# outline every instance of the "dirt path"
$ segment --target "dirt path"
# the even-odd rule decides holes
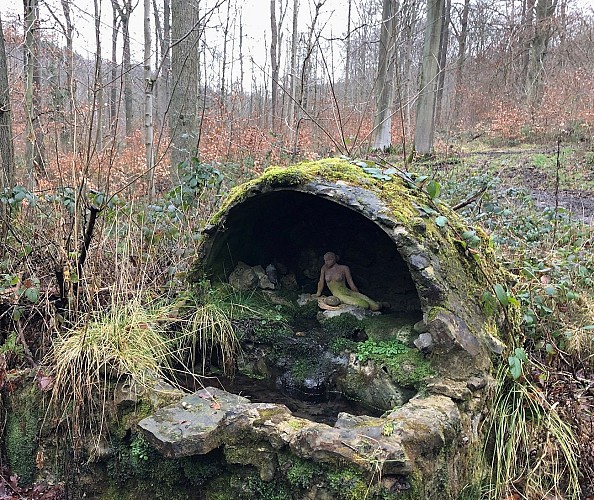
[[[594,193],[586,191],[576,190],[560,190],[556,199],[555,193],[547,190],[535,189],[530,189],[536,201],[537,206],[541,208],[552,207],[558,206],[567,209],[576,217],[591,225],[594,224]]]

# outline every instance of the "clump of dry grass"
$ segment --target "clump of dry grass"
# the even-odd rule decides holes
[[[578,498],[580,494],[578,443],[572,429],[557,410],[557,405],[549,402],[543,393],[527,380],[512,380],[506,366],[499,369],[497,390],[494,400],[489,432],[490,440],[492,444],[490,474],[490,487],[488,497],[495,499],[511,497],[530,498]]]
[[[214,357],[218,357],[225,373],[232,374],[234,370],[235,360],[240,351],[240,343],[232,324],[231,313],[216,302],[208,302],[201,304],[195,300],[189,309],[189,314],[186,318],[181,320],[181,329],[180,344],[187,352],[187,358],[191,367],[195,367],[198,362],[197,354],[200,354],[201,372],[205,374],[208,361]]]
[[[83,436],[88,432],[100,434],[104,428],[107,405],[116,382],[123,379],[130,379],[140,387],[148,387],[158,379],[171,380],[171,361],[177,355],[178,347],[177,340],[167,337],[163,320],[166,312],[161,309],[149,310],[136,299],[121,305],[114,305],[104,315],[96,315],[88,322],[58,335],[43,362],[53,379],[50,406],[59,421],[67,421],[75,437]]]

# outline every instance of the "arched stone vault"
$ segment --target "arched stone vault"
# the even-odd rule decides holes
[[[304,252],[321,256],[325,251],[334,250],[349,265],[362,290],[402,312],[418,311],[426,326],[421,344],[436,375],[427,385],[426,391],[381,418],[351,416],[341,413],[335,427],[294,418],[284,406],[236,400],[210,416],[208,406],[198,412],[200,420],[191,438],[161,430],[162,422],[179,418],[175,406],[165,410],[155,418],[146,419],[139,425],[149,440],[169,457],[205,453],[217,447],[245,447],[246,438],[267,450],[266,461],[242,456],[240,463],[260,467],[260,477],[272,480],[275,476],[275,450],[288,450],[300,458],[325,463],[351,463],[389,478],[406,477],[417,495],[409,498],[456,498],[463,488],[477,480],[476,466],[484,437],[481,431],[493,368],[492,361],[504,350],[500,335],[517,318],[512,305],[488,315],[480,304],[484,293],[507,278],[496,262],[488,237],[477,229],[480,245],[469,250],[462,236],[468,229],[455,213],[429,197],[412,182],[397,177],[383,181],[345,160],[331,159],[284,168],[268,169],[262,176],[233,190],[205,232],[193,273],[195,278],[225,279],[239,261],[262,266],[278,258],[313,282],[317,276],[308,276],[300,255]],[[362,450],[371,448],[375,461],[366,461]],[[201,406],[203,394],[190,403]]]
[[[478,249],[467,249],[461,235],[468,229],[456,214],[443,205],[437,205],[421,190],[397,177],[387,181],[377,179],[346,160],[328,159],[285,168],[270,168],[260,177],[233,190],[225,203],[206,228],[195,272],[219,279],[227,277],[238,261],[264,266],[274,259],[284,259],[298,271],[302,280],[305,269],[300,268],[299,256],[305,251],[320,256],[327,251],[334,251],[350,266],[360,288],[370,296],[389,303],[398,311],[421,311],[432,340],[432,363],[439,373],[451,379],[461,381],[491,372],[490,354],[500,354],[503,346],[496,333],[505,320],[502,314],[487,317],[481,303],[483,292],[492,289],[495,283],[505,283],[506,277],[497,263],[487,236],[477,230],[481,243]],[[448,218],[445,227],[438,226],[434,221],[440,214]],[[317,277],[310,273],[310,281],[315,282]]]
[[[408,268],[390,236],[390,228],[365,216],[359,209],[338,198],[343,193],[330,186],[317,183],[294,189],[281,189],[249,198],[230,209],[224,223],[224,230],[215,232],[207,263],[216,278],[224,280],[239,261],[265,267],[268,263],[280,260],[295,272],[299,281],[314,292],[319,270],[319,262],[326,251],[333,251],[340,256],[342,262],[348,263],[360,289],[380,301],[389,302],[394,310],[406,312],[420,311],[419,298]],[[307,268],[312,259],[318,264],[312,269]]]

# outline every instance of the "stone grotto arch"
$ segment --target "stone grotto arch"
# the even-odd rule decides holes
[[[503,353],[503,334],[515,320],[515,311],[501,308],[487,315],[482,304],[483,294],[507,278],[497,263],[487,235],[478,229],[474,230],[481,243],[470,248],[467,242],[469,228],[446,205],[432,199],[407,176],[366,169],[342,159],[327,159],[286,168],[271,168],[254,180],[233,189],[204,232],[199,254],[192,272],[193,279],[226,280],[239,262],[265,267],[272,262],[280,262],[294,273],[299,286],[313,294],[318,275],[320,258],[326,251],[335,251],[350,268],[358,286],[366,294],[390,305],[390,310],[418,316],[420,326],[413,343],[427,359],[434,374],[423,390],[409,401],[379,417],[340,414],[335,427],[296,418],[283,406],[234,400],[208,422],[209,429],[219,429],[208,445],[187,446],[189,441],[161,440],[157,423],[146,420],[140,423],[148,439],[168,457],[208,452],[218,447],[245,447],[229,429],[240,428],[243,439],[266,450],[266,459],[254,451],[253,458],[227,456],[228,461],[257,467],[263,480],[271,481],[279,474],[276,454],[287,451],[302,459],[317,463],[354,464],[374,475],[378,468],[389,490],[406,483],[416,495],[409,498],[455,498],[462,489],[478,481],[477,462],[482,448],[489,390],[493,384],[493,362]],[[381,461],[363,460],[370,451]],[[162,422],[168,409],[163,409],[157,421]]]

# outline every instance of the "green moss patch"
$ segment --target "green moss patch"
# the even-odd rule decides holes
[[[34,479],[36,468],[36,455],[43,408],[41,393],[37,388],[34,378],[20,381],[25,385],[11,393],[7,399],[8,403],[5,437],[5,447],[8,464],[12,473],[18,476],[20,485],[31,485]]]
[[[357,345],[357,357],[361,362],[372,361],[387,368],[390,376],[395,382],[402,386],[418,388],[427,379],[435,374],[430,365],[429,360],[425,359],[419,351],[408,347],[398,341],[383,341],[377,342],[372,340],[368,340]]]

